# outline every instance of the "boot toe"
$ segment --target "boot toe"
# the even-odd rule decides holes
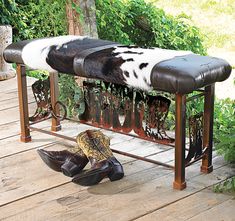
[[[52,169],[58,172],[63,172],[64,175],[71,177],[78,173],[85,167],[88,162],[88,160],[85,156],[81,156],[77,154],[74,154],[66,150],[60,151],[47,151],[43,149],[38,149],[37,151],[39,155],[46,165]]]
[[[53,151],[47,151],[42,149],[38,149],[37,151],[39,155],[45,164],[50,168],[58,172],[61,172],[61,167],[64,163],[64,160],[59,160],[55,155],[56,151],[57,152],[56,150],[54,154]]]

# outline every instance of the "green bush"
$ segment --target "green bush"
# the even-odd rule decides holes
[[[96,9],[98,32],[100,38],[110,40],[117,41],[124,44],[130,43],[141,46],[152,47],[157,47],[180,50],[190,50],[199,54],[205,54],[206,52],[202,42],[202,37],[198,28],[189,24],[189,22],[185,22],[185,17],[184,21],[180,18],[175,18],[167,14],[161,9],[156,8],[153,4],[147,3],[143,0],[96,0]]]
[[[214,121],[214,140],[216,149],[218,153],[224,156],[225,160],[231,163],[235,163],[235,101],[230,99],[227,99],[223,100],[217,100],[215,104],[215,109],[214,114],[215,112]]]
[[[235,163],[235,101],[228,98],[226,99],[215,99],[214,110],[214,126],[213,128],[214,132],[213,139],[215,148],[218,154],[223,155],[225,160],[231,163]],[[191,114],[195,114],[200,112],[203,111],[203,99],[197,99],[196,102],[191,102],[187,104],[187,115]]]
[[[124,31],[125,26],[126,18],[128,14],[128,9],[122,0],[96,0],[96,9],[97,29],[99,38],[108,40],[113,41],[119,42],[124,44],[128,44],[132,43],[129,38],[128,34]]]
[[[229,192],[235,192],[235,176],[232,177],[227,179],[221,183],[218,184],[213,187],[214,192],[218,193]]]
[[[215,104],[214,117],[214,142],[215,148],[218,154],[223,155],[224,159],[228,162],[231,163],[235,163],[235,100],[227,99],[223,99],[225,100],[216,100]],[[219,193],[224,192],[235,192],[235,176],[232,177],[219,184],[214,186],[213,189],[214,191]]]
[[[2,0],[0,3],[1,12],[0,10],[0,24],[10,24],[13,28],[13,37],[14,41],[36,38],[63,35],[67,33],[66,22],[65,0],[59,0],[55,1],[51,0],[15,0]]]

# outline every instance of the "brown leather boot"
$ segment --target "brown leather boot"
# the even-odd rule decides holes
[[[73,176],[81,171],[87,164],[89,162],[87,158],[79,147],[77,147],[70,150],[71,151],[66,150],[60,151],[47,151],[43,149],[38,149],[37,151],[43,161],[52,169],[59,172],[63,172],[64,175],[72,177]]]
[[[85,186],[89,186],[97,184],[103,179],[107,177],[112,181],[118,180],[124,177],[124,173],[123,168],[119,161],[114,157],[112,152],[110,148],[110,139],[98,130],[88,130],[81,133],[77,136],[77,142],[78,144],[90,161],[91,167],[89,170],[83,171],[75,176],[72,181],[81,185]]]

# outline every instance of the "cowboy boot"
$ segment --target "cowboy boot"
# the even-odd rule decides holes
[[[58,172],[63,172],[64,175],[71,177],[80,172],[87,164],[89,162],[87,158],[79,147],[75,147],[70,150],[56,151],[47,151],[43,149],[38,149],[37,151],[41,158],[47,165],[49,167],[54,170]]]
[[[72,181],[81,185],[85,186],[89,186],[97,184],[103,179],[107,177],[112,181],[121,179],[124,175],[123,168],[119,161],[114,157],[112,152],[110,148],[110,139],[101,132],[97,130],[87,130],[87,131],[80,133],[77,138],[77,142],[79,146],[80,146],[84,153],[88,158],[91,164],[91,168],[89,170],[83,171],[75,176]]]

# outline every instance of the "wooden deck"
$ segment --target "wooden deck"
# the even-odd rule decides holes
[[[72,220],[97,221],[106,220],[110,221],[125,220],[151,221],[151,220],[174,221],[188,220],[192,221],[201,220],[217,220],[230,221],[235,220],[235,196],[230,194],[214,194],[211,186],[218,183],[235,174],[235,169],[230,166],[219,156],[214,153],[213,161],[214,169],[213,173],[207,175],[200,173],[200,161],[186,169],[187,187],[184,191],[172,190],[173,174],[171,170],[149,163],[144,162],[120,155],[115,155],[124,166],[125,176],[122,180],[111,182],[105,179],[101,184],[91,187],[83,187],[72,183],[70,178],[51,170],[45,165],[37,154],[36,149],[41,148],[59,150],[71,147],[73,143],[32,131],[33,142],[27,143],[19,143],[19,120],[16,79],[6,81],[0,82],[0,197],[0,220],[13,220],[34,221],[63,220],[68,221]],[[150,158],[173,164],[174,149],[127,136],[105,131],[103,132],[111,137],[111,144],[113,148],[124,150],[144,156],[151,154]],[[81,131],[85,130],[88,126],[67,122],[62,122],[63,130],[58,133],[75,136]],[[32,94],[28,97],[32,114],[35,106]],[[42,122],[39,127],[50,128],[50,122]],[[28,79],[30,85],[34,79]]]

